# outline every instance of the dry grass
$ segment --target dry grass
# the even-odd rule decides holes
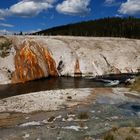
[[[110,133],[109,133],[104,136],[104,140],[115,140],[114,135]]]
[[[85,127],[85,123],[84,122],[80,122],[79,125],[82,129],[83,128]]]
[[[130,133],[137,134],[139,133],[137,129],[133,128],[131,128]]]
[[[53,117],[52,115],[48,120],[48,122],[53,122],[55,119],[54,115]]]
[[[130,87],[132,92],[132,90],[139,92],[140,92],[140,76],[139,76],[134,83],[134,85],[133,83]]]
[[[0,37],[0,56],[3,58],[9,55],[9,51],[11,47],[12,42],[10,42],[12,41],[4,37]]]
[[[125,140],[135,140],[132,136],[128,136]]]
[[[87,112],[80,112],[82,113],[78,114],[78,119],[83,120],[89,119],[89,116]]]
[[[139,140],[140,136],[140,130],[134,127],[124,127],[120,128],[114,127],[112,129],[103,136],[103,140]]]
[[[115,127],[113,127],[112,130],[113,132],[117,132],[119,128]]]

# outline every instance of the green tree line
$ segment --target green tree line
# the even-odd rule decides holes
[[[99,20],[94,20],[83,22],[72,24],[65,25],[44,30],[34,33],[34,35],[60,35],[77,36],[85,36],[102,37],[118,37],[135,38],[140,39],[140,20],[139,18],[129,17],[125,18],[115,17],[107,17],[109,18],[97,19]]]

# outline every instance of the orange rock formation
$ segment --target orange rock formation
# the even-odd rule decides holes
[[[80,68],[79,60],[77,58],[75,65],[75,76],[81,76],[82,74]]]
[[[17,50],[15,57],[15,71],[12,79],[14,83],[20,82],[24,82],[32,80],[37,79],[48,76],[58,76],[55,62],[53,59],[51,55],[47,49],[40,46],[40,45],[33,41],[25,41],[21,46],[19,50]]]

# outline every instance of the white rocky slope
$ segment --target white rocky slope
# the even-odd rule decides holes
[[[60,75],[69,76],[92,76],[108,74],[112,73],[116,74],[121,73],[125,73],[138,72],[140,69],[140,40],[129,39],[119,38],[106,38],[74,37],[56,36],[52,37],[36,36],[37,37],[31,36],[9,36],[8,39],[12,41],[11,49],[9,51],[9,55],[5,56],[4,58],[0,57],[0,84],[12,82],[16,83],[19,82],[23,82],[49,76],[49,75],[54,76],[62,76]],[[11,74],[9,77],[9,73]]]

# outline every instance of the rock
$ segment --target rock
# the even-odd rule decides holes
[[[31,135],[26,133],[23,137],[25,139],[31,137],[29,136]]]
[[[115,86],[119,85],[120,81],[118,80],[110,80],[110,82],[104,85],[108,87],[111,86]]]
[[[86,88],[84,89],[73,89],[55,90],[35,92],[28,94],[21,95],[10,97],[3,99],[0,100],[0,113],[9,112],[18,112],[27,113],[41,111],[52,111],[59,110],[64,107],[62,106],[72,107],[77,105],[81,102],[83,102],[84,103],[91,92],[91,89]],[[74,102],[71,102],[67,101],[67,93],[71,93],[72,97],[76,92],[76,96],[73,97]],[[52,122],[58,119],[53,116],[48,119],[48,122]],[[60,96],[63,96],[63,99],[60,99]]]
[[[69,101],[73,99],[72,98],[71,96],[67,96],[67,100]]]
[[[82,76],[82,73],[81,73],[79,60],[77,58],[75,66],[75,77],[80,76]]]
[[[44,77],[46,77],[50,75],[52,76],[56,76],[57,74],[56,66],[55,62],[52,57],[47,48],[44,48],[40,46],[35,42],[34,41],[26,40],[22,45],[20,50],[16,52],[15,59],[15,69],[16,69],[13,76],[13,82],[23,82],[32,80],[37,79]]]
[[[56,118],[53,116],[49,118],[48,121],[49,122],[53,122]]]
[[[53,37],[27,36],[11,36],[6,38],[9,40],[12,40],[12,45],[9,46],[8,54],[4,58],[0,56],[0,84],[15,83],[24,82],[45,77],[52,76],[90,76],[94,77],[99,75],[123,73],[138,72],[140,65],[140,40],[129,39],[117,38],[97,38],[79,37],[51,36]]]
[[[130,78],[126,80],[125,83],[125,84],[130,85],[128,84],[133,84],[135,81],[134,77],[133,79]]]

